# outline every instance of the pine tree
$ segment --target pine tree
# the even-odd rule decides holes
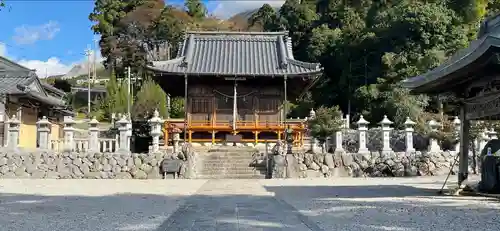
[[[139,120],[147,118],[151,116],[156,109],[162,118],[166,118],[167,114],[167,106],[166,95],[162,88],[152,80],[148,79],[142,84],[141,88],[137,94],[137,99],[134,104],[133,107],[132,117]]]

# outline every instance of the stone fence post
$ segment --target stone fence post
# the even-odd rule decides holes
[[[119,152],[128,153],[130,152],[130,150],[128,146],[128,135],[129,129],[128,127],[129,121],[127,120],[125,115],[123,115],[120,120],[116,122],[118,124],[119,136]]]
[[[456,137],[458,141],[455,145],[454,148],[454,152],[457,153],[460,151],[460,143],[461,123],[460,118],[459,120],[458,116],[455,116],[453,122],[452,122],[454,126],[454,130]]]
[[[384,115],[383,119],[380,123],[382,128],[382,133],[383,144],[382,153],[385,154],[389,153],[393,153],[393,151],[391,147],[390,146],[390,133],[392,129],[390,126],[391,125],[394,123],[388,119],[386,115]]]
[[[37,127],[38,141],[38,148],[43,149],[49,149],[50,139],[49,140],[50,134],[50,128],[51,124],[48,120],[46,116],[43,116],[40,120],[36,122]]]
[[[438,141],[435,137],[430,137],[429,150],[427,151],[432,152],[440,152],[441,150]],[[437,133],[440,126],[440,124],[434,120],[430,120],[428,123],[429,129],[430,127],[431,132]]]
[[[100,130],[98,126],[99,124],[99,122],[94,116],[90,122],[89,120],[89,127],[88,131],[89,131],[88,151],[91,152],[95,153],[100,151],[99,136]]]
[[[163,122],[163,120],[159,117],[159,113],[158,110],[155,109],[154,113],[152,118],[148,121],[151,127],[152,145],[151,153],[155,153],[159,151],[159,140],[160,136],[162,133],[161,129],[161,125]]]
[[[361,114],[360,118],[357,123],[358,127],[359,142],[358,146],[359,145],[358,153],[367,154],[369,154],[370,153],[366,146],[367,144],[367,134],[366,134],[368,130],[367,126],[369,123],[369,122],[365,120],[363,116]]]
[[[413,142],[413,135],[414,129],[413,127],[416,123],[413,121],[408,117],[407,116],[405,123],[404,122],[405,127],[405,131],[406,139],[405,138],[406,144],[406,153],[410,153],[415,152],[415,150]]]
[[[345,127],[345,123],[344,125],[342,125],[339,131],[335,132],[335,146],[334,153],[340,153],[344,152],[343,143],[343,131],[346,126]]]
[[[75,147],[74,138],[74,134],[75,128],[73,127],[76,122],[75,122],[71,116],[65,116],[63,122],[64,126],[63,130],[64,136],[64,151],[68,151],[69,152],[73,151]]]
[[[18,148],[19,140],[20,122],[16,117],[15,115],[12,115],[11,120],[10,118],[7,122],[8,126],[8,134],[7,147],[11,149],[16,149]]]

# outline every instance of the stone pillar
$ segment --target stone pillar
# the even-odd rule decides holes
[[[128,123],[127,126],[127,149],[130,150],[131,150],[131,145],[132,129],[132,124],[130,114],[127,118]]]
[[[161,125],[163,122],[163,120],[159,117],[159,113],[158,110],[155,109],[154,113],[152,118],[148,121],[151,127],[152,145],[151,153],[155,153],[159,151],[159,142],[160,136],[162,133],[161,129]]]
[[[382,153],[392,153],[393,151],[391,147],[390,146],[390,131],[393,129],[389,126],[393,124],[393,122],[388,119],[386,115],[384,115],[383,119],[380,123],[382,128],[383,138],[382,136],[383,141],[383,144]]]
[[[340,131],[335,132],[335,148],[334,153],[340,152],[344,152],[345,150],[343,148],[343,129],[345,126],[346,125],[343,125]]]
[[[99,122],[94,116],[90,122],[89,120],[89,139],[88,144],[89,146],[87,151],[95,153],[100,151],[99,137],[100,129],[98,128]]]
[[[495,128],[491,128],[488,133],[488,135],[490,139],[491,140],[498,139],[497,134],[497,132],[493,129]]]
[[[365,120],[363,116],[361,114],[360,118],[357,123],[358,127],[359,141],[359,146],[358,153],[361,153],[366,154],[370,153],[366,146],[367,144],[367,140],[366,138],[367,134],[366,134],[368,130],[367,126],[369,123],[369,122]]]
[[[7,122],[8,126],[8,138],[7,147],[11,149],[16,149],[18,148],[19,140],[20,122],[16,117],[15,115],[12,115],[11,120],[10,118]]]
[[[119,134],[119,152],[125,153],[129,153],[130,151],[129,147],[128,146],[128,133],[129,129],[128,126],[129,122],[126,117],[125,115],[122,115],[121,119],[116,122],[118,126]]]
[[[428,152],[440,152],[441,150],[437,139],[433,137],[430,137]],[[431,132],[436,133],[438,132],[438,128],[440,127],[440,124],[434,120],[430,120],[428,123],[429,129],[430,127]]]
[[[453,121],[453,125],[454,125],[455,132],[458,142],[456,142],[454,149],[455,153],[458,153],[460,150],[460,132],[461,122],[457,115],[454,119]]]
[[[43,149],[49,149],[50,139],[49,140],[50,134],[50,127],[51,123],[48,120],[46,116],[43,116],[40,120],[36,122],[37,127],[38,143],[38,148]]]
[[[76,123],[71,116],[65,116],[63,122],[64,126],[63,130],[64,138],[64,149],[62,150],[69,152],[73,151],[75,146],[74,139],[74,124]]]
[[[414,128],[413,128],[416,123],[413,121],[408,117],[407,116],[405,123],[404,122],[405,128],[405,134],[406,140],[405,138],[406,148],[406,153],[411,153],[415,152],[414,144],[413,143],[413,136]]]

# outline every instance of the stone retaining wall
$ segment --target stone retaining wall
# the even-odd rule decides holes
[[[416,152],[409,154],[402,152],[383,154],[379,152],[372,152],[368,154],[350,153],[339,153],[331,154],[319,153],[315,154],[307,153],[292,154],[284,156],[278,155],[273,155],[273,178],[282,178],[286,177],[290,178],[321,177],[391,177],[414,176],[429,176],[444,175],[448,174],[457,154],[450,152],[431,153],[425,152]],[[458,163],[453,168],[452,174],[458,172]],[[471,167],[472,160],[468,160]]]
[[[161,179],[160,169],[160,163],[168,155],[163,153],[153,154],[128,154],[106,153],[60,153],[41,151],[26,151],[20,150],[14,151],[10,150],[0,149],[0,178],[42,178],[65,179],[80,178],[103,179],[128,179],[132,178],[137,179]]]

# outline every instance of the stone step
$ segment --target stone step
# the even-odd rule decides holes
[[[235,175],[226,174],[222,175],[199,175],[198,178],[201,179],[265,179],[266,177],[265,175],[249,174],[239,174]]]
[[[204,166],[203,171],[205,170],[220,171],[243,171],[250,170],[248,171],[259,170],[265,170],[265,167],[256,168],[250,167],[230,167],[212,166]]]

